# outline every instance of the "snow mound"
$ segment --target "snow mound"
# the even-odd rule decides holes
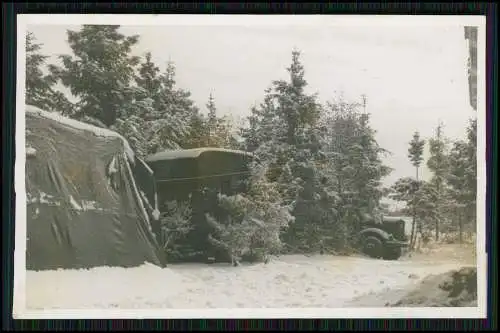
[[[182,279],[178,274],[167,268],[161,268],[152,264],[146,263],[139,267],[133,268],[101,267],[91,269],[40,271],[27,271],[27,282],[36,279],[36,283],[27,283],[27,291],[30,296],[29,302],[30,308],[35,309],[51,308],[55,309],[70,308],[74,309],[91,308],[127,308],[150,307],[154,308],[171,307],[170,301],[175,295],[184,291],[180,284]],[[186,288],[190,285],[184,284]]]
[[[34,147],[29,146],[27,147],[26,148],[26,155],[29,156],[35,156],[36,154],[36,149],[32,148]]]
[[[116,166],[116,157],[113,157],[113,158],[108,167],[108,175],[111,175],[118,172],[118,170]]]
[[[477,269],[474,267],[465,267],[460,268],[456,268],[444,270],[430,275],[426,274],[409,274],[408,279],[409,283],[406,285],[390,285],[385,290],[377,292],[375,291],[359,296],[348,302],[348,307],[477,307]]]
[[[458,270],[452,270],[448,272],[437,275],[431,275],[427,277],[415,288],[402,297],[400,300],[387,306],[414,307],[477,307],[477,267],[465,267]]]

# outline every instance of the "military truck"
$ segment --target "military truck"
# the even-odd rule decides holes
[[[250,166],[252,161],[259,161],[254,155],[244,151],[207,147],[200,148],[164,151],[146,157],[145,161],[152,170],[155,178],[160,212],[164,212],[167,208],[166,204],[170,201],[189,202],[192,212],[191,220],[194,227],[176,243],[180,253],[178,258],[170,254],[168,262],[183,261],[205,262],[206,258],[210,261],[216,258],[219,262],[227,260],[227,251],[219,249],[208,241],[208,236],[213,228],[207,223],[205,214],[209,213],[218,218],[222,218],[226,213],[217,206],[217,193],[231,195],[247,192],[246,180],[250,174]],[[159,234],[160,244],[165,244],[165,239],[169,237],[160,230]]]
[[[384,216],[377,220],[371,216],[367,216],[363,222],[362,229],[360,233],[360,246],[363,253],[373,258],[377,259],[381,258],[385,260],[396,260],[400,258],[403,252],[403,249],[408,246],[408,238],[405,232],[405,221],[401,218]]]

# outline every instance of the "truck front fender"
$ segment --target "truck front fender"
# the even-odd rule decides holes
[[[361,236],[364,237],[371,235],[378,237],[384,241],[387,241],[391,239],[391,235],[388,233],[380,229],[376,228],[365,228],[367,229],[363,229],[360,233]]]

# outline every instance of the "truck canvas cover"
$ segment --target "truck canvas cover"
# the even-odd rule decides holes
[[[26,261],[27,269],[36,270],[63,268],[88,268],[98,266],[117,266],[128,267],[140,265],[146,261],[163,267],[164,259],[152,230],[154,203],[150,204],[151,198],[155,198],[154,178],[148,166],[134,155],[125,139],[113,131],[96,127],[30,106],[26,106],[26,157],[27,237]],[[136,181],[136,174],[140,174],[140,182]]]
[[[210,257],[215,255],[215,250],[208,240],[208,236],[211,232],[211,228],[206,221],[206,212],[217,218],[221,218],[224,214],[217,205],[215,193],[230,195],[247,192],[245,181],[250,173],[250,163],[257,160],[255,156],[247,152],[236,150],[208,147],[191,149],[164,151],[146,157],[145,161],[152,168],[157,184],[158,198],[160,211],[164,212],[165,204],[170,201],[187,202],[191,205],[191,221],[194,228],[179,243],[189,249],[185,251],[183,260],[187,260],[188,257],[201,259],[191,254],[198,253],[203,253]],[[171,256],[168,260],[174,260]],[[204,191],[210,189],[209,193]]]
[[[145,160],[154,172],[154,176],[157,182],[158,195],[161,199],[160,206],[167,200],[180,200],[185,199],[187,195],[203,187],[207,187],[218,188],[223,193],[229,194],[231,189],[224,185],[231,183],[235,178],[243,178],[249,174],[249,162],[257,158],[249,153],[244,151],[209,147],[201,148],[165,151],[157,153],[146,157]]]

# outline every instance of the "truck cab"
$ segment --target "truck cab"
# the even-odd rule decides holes
[[[401,218],[383,216],[378,220],[371,216],[364,219],[360,234],[360,245],[363,253],[373,258],[381,258],[387,260],[396,260],[400,258],[404,248],[408,247],[408,238],[405,232],[405,220]]]

